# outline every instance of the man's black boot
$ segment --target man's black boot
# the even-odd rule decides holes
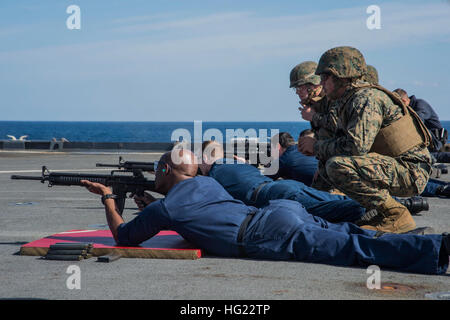
[[[450,195],[450,184],[446,184],[448,185],[439,186],[436,190],[436,194],[437,196],[448,197],[449,199]]]
[[[442,234],[442,244],[444,249],[446,250],[448,256],[449,255],[450,257],[450,234],[446,232]]]
[[[412,215],[416,214],[422,211],[428,211],[429,209],[429,205],[427,199],[419,196],[415,196],[415,197],[404,199],[399,199],[398,202],[399,202],[403,205],[409,210]]]
[[[446,174],[448,173],[448,169],[447,165],[443,164],[440,164],[432,166],[440,170],[442,174]]]

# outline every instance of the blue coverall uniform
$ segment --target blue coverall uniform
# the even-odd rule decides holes
[[[309,187],[299,181],[291,180],[280,180],[274,181],[270,178],[265,176],[255,167],[248,164],[238,163],[227,163],[223,159],[215,162],[210,169],[209,176],[216,180],[230,193],[233,198],[243,201],[245,204],[257,207],[267,206],[270,200],[283,199],[295,200],[304,206],[310,214],[317,216],[332,222],[355,222],[364,215],[366,210],[359,203],[344,196],[332,194]],[[255,192],[258,194],[255,198]]]
[[[121,224],[118,229],[118,244],[135,246],[157,234],[161,230],[174,230],[189,242],[213,255],[229,257],[244,256],[257,259],[286,260],[293,260],[342,266],[364,266],[373,265],[403,271],[428,274],[444,274],[448,267],[448,256],[442,245],[442,235],[407,235],[385,234],[375,238],[376,232],[362,229],[350,223],[333,224],[309,214],[298,202],[287,200],[271,201],[267,207],[257,209],[232,198],[213,178],[199,176],[185,180],[175,185],[164,198],[150,204],[135,218],[129,222]],[[240,244],[237,240],[240,226],[250,212],[256,212],[249,224]],[[242,247],[246,255],[242,255]]]
[[[442,147],[442,143],[435,134],[435,130],[442,130],[442,126],[438,116],[434,110],[426,101],[422,99],[418,99],[413,95],[409,97],[410,101],[410,105],[415,112],[416,112],[430,132],[432,136],[432,143],[429,148],[431,153],[440,150]]]
[[[279,169],[277,175],[269,176],[275,180],[280,177],[286,179],[290,179],[299,181],[303,183],[308,186],[310,186],[313,180],[314,175],[318,167],[318,160],[314,157],[310,156],[306,156],[299,152],[296,144],[288,147],[282,155],[278,158],[279,164]]]

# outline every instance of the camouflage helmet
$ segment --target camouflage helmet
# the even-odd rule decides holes
[[[318,75],[325,73],[330,73],[339,78],[359,78],[366,74],[367,68],[365,60],[361,52],[356,48],[345,46],[328,49],[320,58],[315,74]]]
[[[371,84],[378,84],[379,82],[378,72],[377,72],[376,68],[371,65],[367,65],[367,73],[363,78],[365,81]]]
[[[296,66],[291,70],[290,75],[290,88],[297,87],[304,84],[310,83],[314,85],[320,85],[320,77],[314,74],[317,67],[317,63],[310,61],[305,62],[301,63]]]

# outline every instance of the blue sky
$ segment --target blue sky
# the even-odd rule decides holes
[[[298,99],[289,87],[289,72],[296,64],[308,60],[317,61],[322,53],[333,46],[348,45],[361,49],[367,62],[378,69],[381,84],[391,90],[400,87],[431,103],[442,120],[450,120],[449,96],[450,82],[450,1],[306,1],[226,0],[104,1],[96,0],[50,1],[1,0],[0,5],[0,94],[1,120],[112,121],[292,121],[301,119],[297,110]],[[81,30],[69,30],[66,26],[66,8],[73,3],[81,8]],[[368,5],[378,5],[381,10],[381,30],[369,30],[366,25]]]

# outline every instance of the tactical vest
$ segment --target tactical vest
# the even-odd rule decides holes
[[[379,85],[364,83],[362,84],[353,84],[353,86],[357,91],[364,88],[375,88],[382,91],[388,95],[394,103],[403,109],[404,116],[385,127],[381,128],[378,133],[369,152],[373,152],[392,157],[397,157],[419,145],[425,148],[429,146],[432,138],[428,130],[418,115],[410,106],[406,106],[400,98],[400,97],[383,87]]]

